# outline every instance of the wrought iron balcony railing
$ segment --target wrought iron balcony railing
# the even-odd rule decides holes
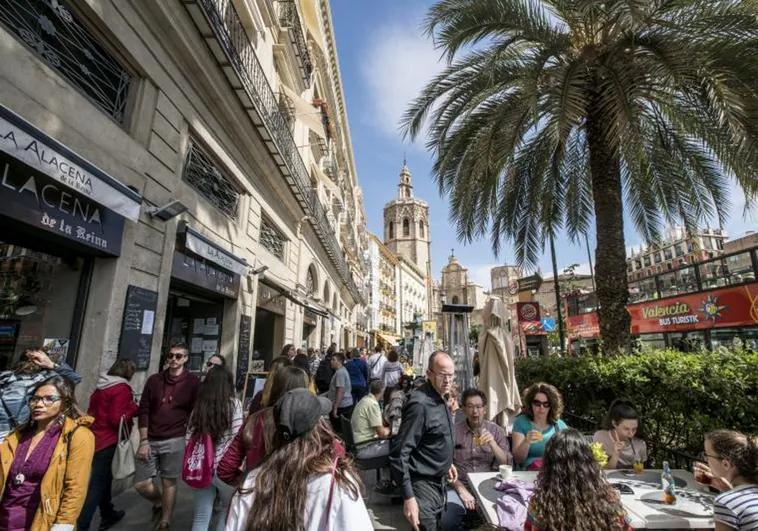
[[[278,2],[279,14],[279,22],[282,28],[288,29],[290,37],[299,57],[301,74],[306,86],[309,86],[313,69],[312,61],[296,4],[295,0],[281,0]]]
[[[310,186],[309,173],[293,138],[286,119],[280,110],[279,102],[266,77],[246,31],[231,0],[182,0],[184,4],[222,70],[237,93],[244,92],[240,100],[299,204],[310,217],[310,222],[343,281],[356,299],[365,303],[352,278],[345,255],[328,221],[325,209]]]

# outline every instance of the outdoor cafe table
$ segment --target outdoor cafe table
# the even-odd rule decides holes
[[[713,514],[713,495],[703,492],[697,487],[692,473],[685,470],[671,470],[677,484],[677,502],[673,506],[659,503],[663,498],[660,480],[662,471],[651,469],[639,474],[629,471],[616,470],[607,472],[608,480],[612,483],[627,484],[635,494],[621,494],[621,500],[633,529],[714,529]],[[468,478],[478,503],[488,523],[499,525],[496,507],[497,499],[504,494],[494,488],[499,479],[496,472],[468,473]],[[538,476],[536,472],[513,471],[513,479],[532,484]]]

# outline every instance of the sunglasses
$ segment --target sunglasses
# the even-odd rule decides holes
[[[41,402],[44,406],[48,407],[52,405],[52,404],[61,400],[61,395],[49,395],[43,396],[35,395],[30,397],[28,401],[30,405],[34,405]]]
[[[549,401],[544,402],[537,400],[533,400],[531,404],[532,404],[532,407],[539,407],[547,409],[549,409],[551,406]]]
[[[206,363],[206,367],[211,368],[211,367],[221,365],[216,363],[215,363],[211,361],[207,361]]]
[[[167,359],[170,360],[174,359],[179,360],[183,359],[185,356],[184,354],[174,353],[170,353],[167,355]]]

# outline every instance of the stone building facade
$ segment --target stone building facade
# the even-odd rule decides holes
[[[120,357],[133,358],[140,366],[134,384],[139,390],[147,375],[160,369],[162,354],[174,340],[189,344],[191,370],[198,370],[214,351],[226,356],[240,383],[246,370],[264,368],[285,344],[353,346],[365,337],[365,218],[353,155],[328,0],[226,0],[139,2],[112,0],[8,0],[0,3],[0,132],[5,179],[0,194],[15,207],[0,210],[0,275],[4,281],[0,302],[0,358],[3,368],[13,364],[25,348],[44,343],[82,373],[81,398],[93,390],[99,373]]]

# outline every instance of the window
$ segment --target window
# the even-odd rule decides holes
[[[649,267],[653,264],[652,263],[650,255],[648,255],[643,258],[644,267]]]
[[[424,228],[424,224],[423,220],[420,220],[419,223],[419,236],[420,238],[424,238],[425,237],[424,234],[425,229]]]
[[[672,260],[673,258],[673,248],[671,247],[667,247],[664,251],[664,255],[666,260]]]
[[[200,146],[197,142],[190,140],[190,142],[184,167],[183,180],[223,213],[233,220],[237,219],[240,194],[229,178],[223,173],[212,159]]]
[[[46,1],[32,0],[3,0],[0,4],[0,22],[45,63],[66,79],[110,116],[120,123],[124,122],[129,90],[134,76],[120,64],[88,29],[75,11],[70,9],[65,0]]]
[[[394,222],[390,221],[388,225],[388,239],[394,239]]]
[[[403,236],[407,238],[410,234],[410,223],[408,218],[404,218],[402,223],[403,231]]]
[[[274,226],[272,223],[265,218],[262,218],[260,230],[260,236],[259,240],[261,245],[272,254],[282,261],[284,261],[285,244],[285,240],[278,230]]]
[[[459,303],[459,299],[458,296],[453,296],[452,299],[452,304],[456,305],[457,304]]]

